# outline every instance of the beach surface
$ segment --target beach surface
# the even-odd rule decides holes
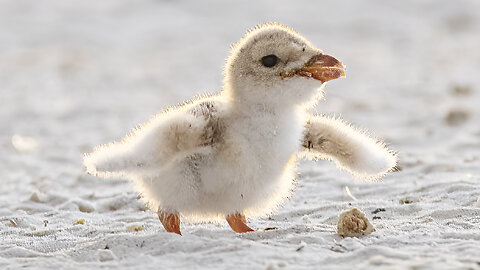
[[[135,1],[131,0],[73,1],[13,1],[0,1],[0,269],[361,269],[480,269],[480,2],[473,0],[443,1],[301,1],[256,1],[252,3],[220,1]],[[275,20],[293,28],[327,53],[341,60],[347,67],[347,77],[330,82],[326,87],[326,99],[317,105],[315,112],[339,117],[387,142],[388,147],[398,152],[400,170],[375,183],[362,182],[339,170],[329,161],[301,161],[294,194],[278,212],[268,217],[248,221],[257,231],[240,235],[231,231],[226,222],[218,224],[182,224],[183,237],[164,231],[155,213],[143,205],[130,182],[123,180],[106,180],[86,175],[81,158],[96,145],[120,139],[132,128],[164,109],[202,93],[220,91],[223,65],[231,44],[239,39],[249,27]],[[376,229],[372,234],[359,238],[341,238],[336,231],[339,214],[353,208],[363,211]]]

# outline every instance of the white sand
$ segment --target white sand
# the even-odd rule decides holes
[[[254,4],[199,2],[103,0],[99,1],[11,1],[0,1],[0,269],[34,268],[39,269],[113,268],[118,269],[348,269],[356,268],[399,269],[480,269],[480,1],[464,1],[324,1],[320,4],[300,1],[258,1]],[[327,100],[318,107],[318,112],[339,115],[359,126],[369,129],[400,152],[402,171],[390,175],[379,183],[362,183],[339,171],[329,162],[302,162],[295,194],[278,213],[268,218],[249,221],[258,232],[237,235],[224,224],[182,225],[183,237],[165,233],[155,214],[142,205],[128,182],[97,179],[83,174],[80,155],[96,145],[120,138],[131,128],[167,106],[180,102],[204,91],[220,89],[222,66],[229,44],[237,40],[247,28],[259,23],[274,20],[292,26],[320,47],[347,64],[347,77],[327,85]],[[353,206],[365,212],[376,228],[375,232],[363,238],[341,238],[336,233],[337,215]],[[356,201],[346,194],[345,185],[349,188]],[[83,219],[85,224],[73,225]],[[264,231],[268,226],[278,229]]]

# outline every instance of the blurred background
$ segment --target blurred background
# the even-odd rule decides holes
[[[403,141],[424,146],[424,139],[437,136],[436,128],[452,112],[455,124],[462,119],[474,122],[478,100],[478,73],[480,65],[479,3],[475,1],[362,1],[351,3],[336,1],[281,3],[274,1],[259,1],[247,4],[240,1],[106,1],[0,1],[0,102],[1,140],[8,145],[13,135],[32,137],[47,156],[59,148],[77,152],[88,151],[91,146],[112,139],[118,139],[129,129],[167,106],[178,103],[204,91],[217,92],[221,89],[223,63],[231,44],[239,39],[246,30],[260,23],[276,21],[294,28],[326,52],[338,58],[347,65],[347,78],[330,83],[327,89],[327,100],[317,107],[319,112],[343,115],[346,119],[380,131],[382,136],[392,136],[401,132]],[[458,139],[458,126],[445,140]],[[363,111],[376,112],[377,118]]]
[[[293,28],[327,53],[342,61],[347,67],[347,78],[330,82],[326,88],[326,98],[315,110],[319,113],[339,116],[387,141],[391,148],[399,152],[405,181],[433,172],[458,172],[477,179],[480,154],[480,2],[475,0],[440,1],[436,0],[383,1],[379,0],[345,1],[215,1],[105,0],[11,1],[1,0],[0,8],[0,218],[22,213],[43,215],[46,211],[78,211],[79,201],[86,201],[90,193],[115,196],[131,190],[126,182],[107,182],[85,176],[81,162],[82,153],[91,151],[98,144],[120,139],[133,127],[170,105],[174,105],[203,92],[217,92],[221,90],[222,70],[230,45],[242,37],[246,30],[258,24],[276,21]],[[319,163],[319,173],[328,172],[330,178],[350,179],[348,175],[335,170],[332,164]],[[31,202],[37,201],[50,201],[43,207]],[[97,210],[103,206],[91,201],[90,206]],[[474,201],[479,192],[470,195]]]

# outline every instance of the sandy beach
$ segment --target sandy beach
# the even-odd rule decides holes
[[[445,1],[424,0],[392,1],[367,0],[347,2],[337,1],[289,1],[258,1],[254,3],[203,1],[134,1],[130,0],[78,1],[7,1],[0,3],[0,269],[361,269],[480,269],[480,2],[473,0]],[[275,215],[248,222],[257,232],[235,234],[226,224],[182,224],[183,236],[166,233],[156,215],[141,202],[131,183],[125,180],[106,180],[86,175],[81,158],[96,145],[120,139],[132,128],[164,109],[202,93],[221,91],[223,65],[231,44],[239,39],[248,28],[271,20],[289,25],[327,53],[334,55],[347,66],[347,77],[327,83],[325,100],[317,105],[315,112],[338,117],[385,140],[390,148],[398,152],[401,170],[373,183],[357,181],[328,161],[301,161],[294,195]],[[353,208],[363,211],[376,229],[371,235],[358,238],[342,238],[336,233],[340,213]]]

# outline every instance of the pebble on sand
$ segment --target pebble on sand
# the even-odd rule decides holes
[[[340,215],[337,227],[339,235],[345,237],[359,237],[368,235],[375,230],[373,226],[366,217],[364,213],[355,208],[348,211],[344,212]]]

